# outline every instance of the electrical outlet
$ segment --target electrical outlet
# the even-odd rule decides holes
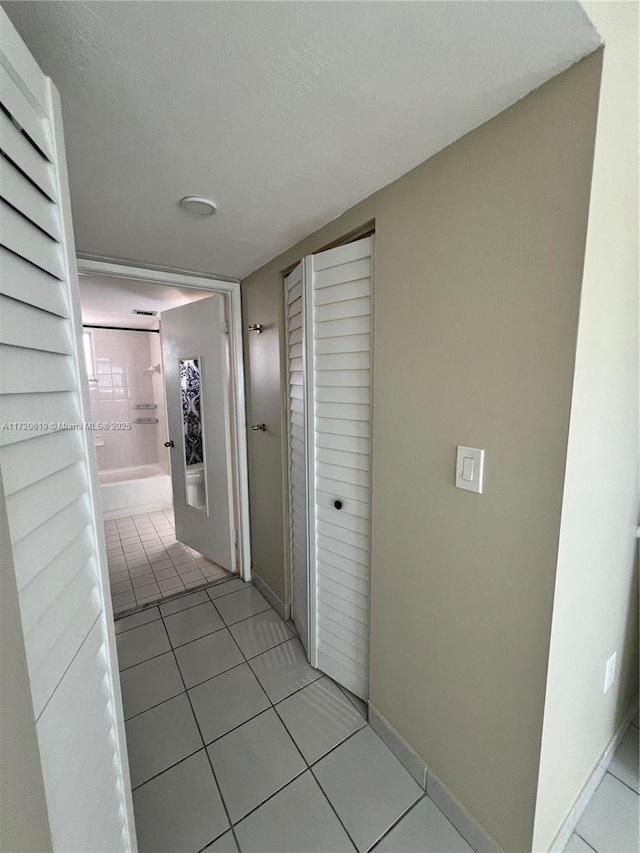
[[[609,690],[615,679],[616,661],[617,653],[615,650],[607,659],[605,667],[605,673],[603,691],[605,694]]]

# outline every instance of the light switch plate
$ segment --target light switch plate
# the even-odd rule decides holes
[[[484,450],[476,448],[464,446],[458,446],[457,449],[455,485],[459,488],[469,491],[481,494],[483,489]]]

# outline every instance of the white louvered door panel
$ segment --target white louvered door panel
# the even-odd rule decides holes
[[[108,595],[103,536],[96,506],[97,478],[91,432],[79,428],[88,417],[86,381],[81,363],[79,300],[58,94],[49,79],[43,75],[4,12],[0,10],[1,45],[0,52],[0,149],[0,462],[6,495],[10,531],[50,827],[55,851],[102,851],[136,850],[110,599]]]
[[[370,581],[372,320],[373,236],[313,256],[305,261],[313,303],[312,312],[313,361],[309,379],[313,392],[313,469],[315,504],[315,519],[311,527],[315,541],[312,564],[315,581],[312,590],[312,621],[315,625],[315,658],[312,663],[361,698],[368,699]],[[335,501],[342,501],[342,509],[336,509]]]
[[[305,339],[304,318],[306,305],[304,296],[303,267],[300,263],[285,279],[288,416],[290,549],[290,563],[292,594],[292,617],[306,652],[309,647],[309,530],[307,472],[307,448],[305,368]]]

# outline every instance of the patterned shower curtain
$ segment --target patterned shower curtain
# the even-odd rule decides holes
[[[184,434],[185,454],[187,466],[203,462],[203,451],[201,413],[201,390],[199,360],[194,359],[180,361],[180,373]]]

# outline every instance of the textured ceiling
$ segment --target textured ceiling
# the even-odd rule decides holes
[[[600,39],[578,2],[61,2],[20,2],[3,4],[33,54],[61,91],[77,248],[82,253],[241,278],[302,237],[414,167],[599,46]],[[220,209],[215,217],[197,218],[181,212],[176,202],[186,194],[210,196]]]

